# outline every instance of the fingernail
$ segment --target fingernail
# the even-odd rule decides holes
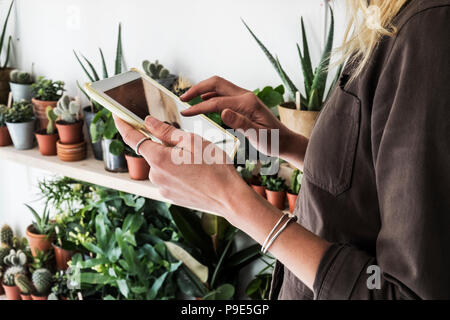
[[[225,118],[222,120],[228,121],[226,122],[232,123],[234,121],[235,117],[235,116],[234,112],[230,111],[226,109],[222,114],[222,118]]]

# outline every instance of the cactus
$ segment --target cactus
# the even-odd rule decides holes
[[[15,285],[15,281],[14,279],[15,275],[20,274],[25,274],[26,272],[25,268],[22,266],[13,266],[6,269],[6,270],[3,277],[3,281],[6,285],[10,286],[14,286]]]
[[[4,264],[11,267],[16,266],[24,267],[26,265],[27,261],[27,257],[25,253],[21,250],[15,251],[17,250],[11,249],[9,254],[4,258]]]
[[[49,294],[52,284],[52,275],[50,271],[46,269],[37,269],[32,275],[32,280],[33,284],[36,289],[37,294],[43,296]]]
[[[28,245],[28,242],[26,238],[24,237],[21,238],[19,237],[14,236],[12,242],[12,248],[16,250],[20,250],[25,251]]]
[[[33,81],[31,75],[27,72],[21,71],[16,69],[16,70],[11,71],[10,75],[10,79],[12,83],[21,84],[31,84]]]
[[[57,119],[57,116],[51,106],[47,106],[46,110],[46,114],[48,121],[47,130],[46,130],[48,135],[51,135],[55,133],[55,123]]]
[[[161,63],[160,65],[157,59],[154,63],[152,63],[146,59],[143,63],[143,68],[147,75],[156,80],[168,78],[170,74],[169,70],[165,68]]]
[[[78,115],[80,111],[81,107],[79,103],[75,101],[71,101],[69,96],[67,95],[63,95],[63,97],[58,101],[57,106],[54,110],[55,115],[60,116],[61,120],[67,123],[75,123],[78,119]]]
[[[23,295],[28,295],[32,293],[34,289],[32,282],[30,281],[26,275],[19,273],[20,274],[16,274],[14,278],[16,286],[18,287]]]
[[[5,224],[6,225],[3,225],[0,232],[1,232],[1,241],[2,247],[11,247],[13,243],[13,232],[10,226]]]
[[[0,248],[0,266],[4,265],[4,261],[5,257],[7,257],[8,256],[11,249],[6,247],[4,248]]]

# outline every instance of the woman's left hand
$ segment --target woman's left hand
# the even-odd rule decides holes
[[[140,145],[139,152],[151,166],[149,178],[152,183],[159,187],[161,195],[179,205],[216,213],[224,217],[233,223],[234,219],[234,213],[238,211],[239,204],[236,200],[236,195],[243,196],[248,193],[252,197],[252,191],[237,173],[231,161],[221,149],[197,135],[185,132],[158,120],[154,117],[148,116],[145,121],[146,129],[165,144],[163,145],[149,140]],[[134,149],[144,135],[122,120],[115,117],[115,123],[126,144]]]

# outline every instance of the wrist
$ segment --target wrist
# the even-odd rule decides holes
[[[290,130],[286,128],[280,135],[280,158],[291,163],[300,169],[304,168],[303,167],[304,158],[308,144],[309,140],[305,137]]]

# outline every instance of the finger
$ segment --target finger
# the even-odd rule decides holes
[[[190,146],[191,136],[187,133],[170,125],[155,118],[151,116],[147,116],[145,120],[145,125],[149,132],[164,143],[169,146],[178,146],[176,147],[191,149]]]
[[[200,103],[195,105],[188,109],[181,112],[182,115],[187,117],[202,114],[206,114],[214,112],[221,112],[227,108],[232,109],[239,109],[240,101],[239,97],[216,97]]]
[[[224,123],[228,126],[234,129],[241,129],[245,131],[249,129],[254,129],[256,130],[260,128],[260,127],[250,120],[245,116],[230,109],[226,109],[222,112],[221,117]]]
[[[183,101],[189,101],[200,95],[211,92],[214,92],[222,96],[233,96],[242,94],[248,91],[243,89],[224,79],[218,76],[214,76],[197,84],[192,87],[183,95],[179,98]]]
[[[209,93],[202,94],[201,97],[202,100],[205,101],[218,96],[216,92],[207,92]]]

